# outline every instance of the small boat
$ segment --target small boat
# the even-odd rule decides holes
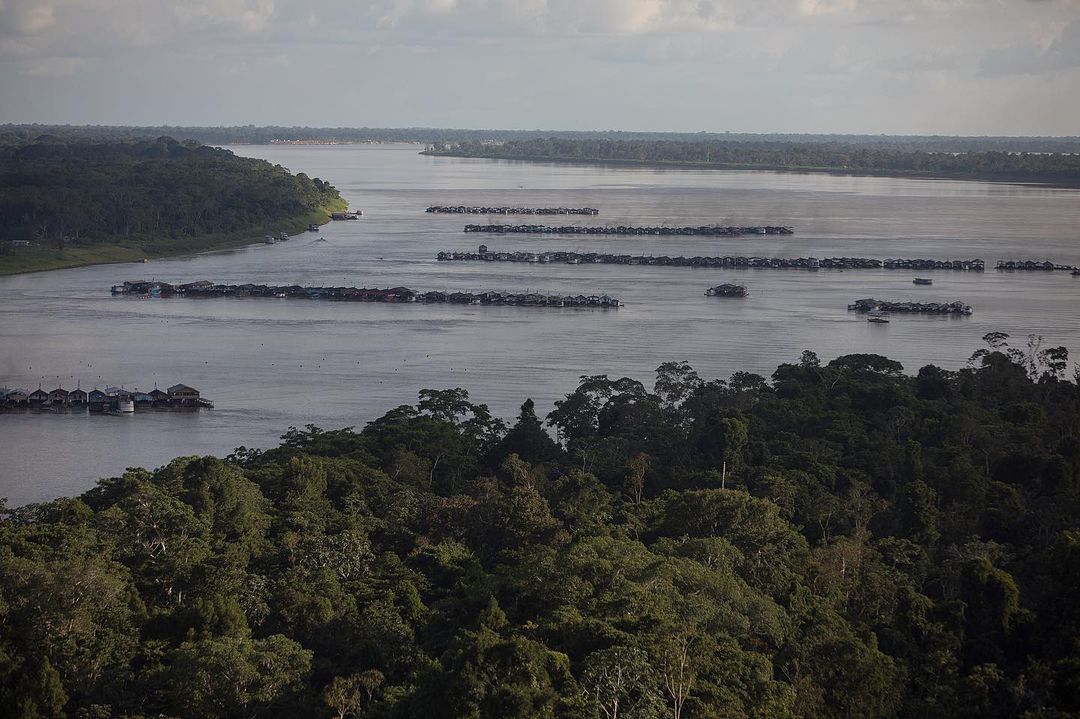
[[[275,238],[271,235],[265,235],[264,238],[264,242],[269,245],[275,243]]]
[[[932,279],[924,278],[914,278],[913,284],[918,285],[932,285]]]
[[[1076,268],[1078,269],[1073,269],[1071,273],[1070,274],[1075,277],[1080,277],[1080,268]]]
[[[320,229],[318,224],[312,223],[313,224],[309,224],[308,229],[309,232],[319,232]]]
[[[874,309],[869,311],[867,319],[868,323],[889,323],[890,320],[889,315],[886,311],[878,309]]]
[[[284,231],[279,233],[278,238],[281,241],[286,241],[290,239],[289,235],[285,232]]]

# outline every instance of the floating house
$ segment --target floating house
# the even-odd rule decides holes
[[[4,401],[7,406],[16,407],[26,407],[29,403],[28,395],[24,390],[18,389],[11,389],[9,390],[5,390],[4,397]]]
[[[45,392],[40,386],[28,395],[28,403],[32,406],[38,405],[39,406],[48,403],[49,398],[49,394]]]
[[[168,388],[167,392],[170,402],[177,406],[198,406],[200,397],[199,391],[189,386],[182,384],[177,384]]]
[[[88,404],[90,411],[94,412],[107,410],[108,398],[105,392],[95,388],[95,389],[88,393]]]
[[[48,393],[48,404],[55,406],[63,406],[67,404],[69,392],[61,388],[57,388]]]
[[[68,405],[74,407],[81,407],[87,404],[88,398],[88,394],[79,388],[70,392],[68,396]]]

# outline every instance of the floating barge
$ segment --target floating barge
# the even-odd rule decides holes
[[[748,292],[745,286],[729,283],[725,283],[717,286],[711,287],[704,292],[705,296],[728,297],[744,297],[748,296]]]
[[[1078,268],[1072,265],[1055,264],[1049,261],[1021,260],[999,260],[996,264],[996,269],[1006,271],[1076,271]]]
[[[96,388],[87,392],[78,387],[74,390],[66,390],[60,387],[47,392],[39,386],[37,390],[28,393],[20,389],[0,388],[0,409],[11,410],[25,409],[44,411],[88,411],[92,413],[121,414],[132,414],[138,409],[190,409],[213,408],[213,402],[201,397],[199,390],[184,384],[176,384],[163,391],[156,387],[148,393],[137,389],[129,390],[122,387],[108,387],[102,390]]]
[[[599,214],[599,209],[584,207],[578,208],[556,207],[539,208],[517,207],[456,206],[432,206],[425,209],[426,213],[443,214],[510,215],[583,215],[594,216]]]
[[[713,225],[674,227],[660,226],[655,227],[635,226],[598,226],[580,225],[566,226],[489,224],[485,225],[471,224],[464,227],[465,233],[480,232],[503,234],[572,234],[595,235],[636,236],[652,235],[657,236],[700,236],[723,237],[754,235],[791,235],[795,232],[790,227],[776,226],[727,226]]]
[[[949,303],[927,303],[882,301],[871,298],[857,300],[848,306],[848,310],[863,313],[911,313],[934,314],[971,315],[973,311],[970,306],[958,301]]]
[[[617,298],[607,295],[550,295],[542,293],[517,293],[498,291],[478,292],[453,292],[435,291],[421,292],[405,287],[398,287],[386,289],[346,287],[332,287],[274,286],[255,284],[231,285],[202,281],[176,285],[155,281],[132,281],[111,287],[113,295],[160,297],[220,298],[225,297],[284,298],[362,302],[417,303],[433,303],[549,307],[578,307],[617,308],[623,304]]]
[[[440,261],[470,261],[583,264],[605,264],[734,268],[795,269],[866,269],[941,270],[984,271],[984,260],[881,259],[841,257],[827,258],[772,258],[752,256],[672,256],[630,255],[599,253],[581,253],[565,251],[535,252],[500,252],[488,250],[486,245],[480,245],[479,252],[439,252],[435,257]]]

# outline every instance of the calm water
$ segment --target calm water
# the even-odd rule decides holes
[[[147,389],[182,382],[198,387],[218,408],[200,413],[146,413],[131,417],[36,414],[0,414],[0,495],[17,504],[76,493],[130,466],[155,467],[180,454],[225,454],[240,445],[270,447],[289,425],[360,426],[396,405],[414,402],[418,388],[466,387],[474,399],[510,419],[527,396],[544,412],[584,374],[630,375],[651,384],[653,370],[663,361],[687,359],[705,377],[725,377],[739,368],[765,374],[809,348],[825,358],[858,351],[887,354],[913,371],[925,363],[961,367],[987,331],[1034,332],[1080,353],[1080,280],[1065,273],[932,273],[933,287],[913,287],[910,273],[893,271],[700,270],[650,267],[437,263],[436,251],[473,249],[482,241],[494,249],[577,249],[649,254],[973,258],[1040,258],[1080,265],[1080,191],[991,184],[766,173],[596,168],[421,157],[414,146],[233,148],[332,181],[365,216],[358,222],[337,222],[284,243],[194,257],[0,278],[0,387],[123,385]],[[404,285],[417,289],[535,289],[569,293],[607,292],[627,303],[619,311],[324,303],[281,300],[155,300],[110,297],[111,284],[138,278],[291,284]],[[585,205],[601,208],[600,216],[566,222],[788,224],[797,230],[791,237],[740,239],[585,238],[463,235],[460,228],[473,217],[426,215],[430,204]],[[969,318],[897,317],[882,327],[846,311],[847,303],[869,295],[883,299],[964,300],[976,309]],[[744,301],[703,297],[706,287],[728,281],[744,282],[752,295]]]

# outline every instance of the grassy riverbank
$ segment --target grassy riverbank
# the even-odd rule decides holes
[[[175,239],[149,238],[119,242],[68,244],[63,249],[37,244],[26,247],[13,248],[8,254],[0,254],[0,276],[112,263],[139,262],[145,259],[189,255],[210,251],[239,247],[262,241],[265,235],[283,232],[293,235],[302,232],[311,224],[323,224],[329,221],[331,212],[347,210],[347,204],[343,199],[330,202],[316,210],[297,217],[258,225],[242,231],[208,234]]]

